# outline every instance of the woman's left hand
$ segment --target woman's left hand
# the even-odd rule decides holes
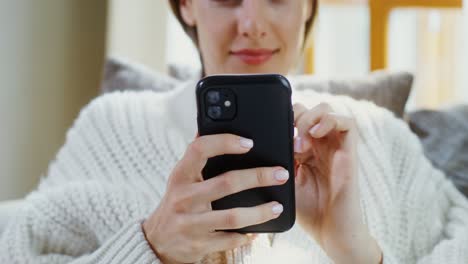
[[[357,132],[355,122],[353,118],[334,113],[329,104],[322,103],[310,110],[300,104],[294,104],[294,119],[297,135],[294,140],[295,157],[296,209],[297,221],[308,234],[312,236],[327,254],[336,263],[379,263],[382,253],[376,241],[372,237],[362,218],[357,172]]]

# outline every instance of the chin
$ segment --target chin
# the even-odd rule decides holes
[[[237,67],[233,69],[231,73],[238,74],[281,74],[285,74],[283,69],[275,67],[261,66],[248,66],[244,67]]]
[[[288,71],[284,65],[278,66],[278,64],[271,62],[272,61],[259,65],[249,65],[242,62],[236,61],[231,61],[228,63],[222,65],[224,66],[218,67],[214,71],[207,75],[224,74],[278,74],[287,75]]]

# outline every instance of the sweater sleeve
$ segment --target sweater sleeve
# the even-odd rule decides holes
[[[114,93],[96,99],[82,110],[77,120],[67,134],[66,141],[49,167],[47,177],[43,178],[38,188],[25,198],[24,206],[14,219],[8,224],[0,238],[0,263],[160,263],[147,242],[142,231],[141,223],[157,206],[165,190],[167,179],[176,157],[169,145],[165,131],[169,128],[163,124],[162,96],[151,93]]]
[[[439,263],[453,264],[458,263],[468,263],[468,200],[456,188],[452,182],[440,170],[436,169],[426,157],[421,144],[416,135],[412,133],[405,122],[391,118],[387,128],[395,136],[391,148],[393,168],[397,177],[393,196],[398,202],[398,218],[399,263],[416,263],[420,264]],[[395,263],[390,261],[384,263]]]
[[[88,182],[84,184],[78,184],[74,183],[50,190],[46,193],[42,192],[34,192],[27,197],[21,210],[7,227],[0,240],[0,263],[48,263],[52,264],[61,263],[160,263],[145,238],[141,225],[144,218],[144,212],[130,209],[132,204],[140,204],[144,201],[132,195],[128,188],[113,186],[102,186],[100,182]]]

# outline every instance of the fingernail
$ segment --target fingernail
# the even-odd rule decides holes
[[[289,173],[288,171],[284,169],[279,169],[281,170],[278,170],[274,172],[274,177],[277,179],[275,180],[282,181],[287,180],[289,177]]]
[[[281,204],[277,204],[272,207],[272,212],[275,214],[280,214],[283,210],[283,206]]]
[[[309,132],[309,133],[314,134],[317,132],[320,127],[320,123],[318,124],[317,124],[310,129]]]
[[[240,141],[240,145],[245,148],[249,148],[249,149],[253,147],[253,140],[245,138],[242,138],[241,136]]]
[[[296,137],[296,139],[294,143],[294,148],[295,152],[300,153],[302,152],[302,146],[301,148],[302,142],[302,138],[300,137]]]

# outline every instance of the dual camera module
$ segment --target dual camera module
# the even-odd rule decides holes
[[[205,97],[205,103],[206,113],[208,117],[215,121],[220,120],[232,120],[236,114],[237,104],[235,94],[229,89],[223,88],[225,89],[211,89],[206,92]]]

